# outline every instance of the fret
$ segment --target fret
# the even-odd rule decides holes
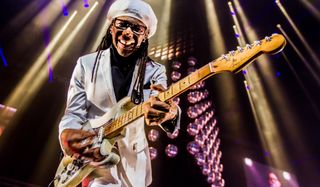
[[[125,113],[122,115],[124,120],[123,123],[124,124],[126,124],[128,121],[128,113]]]
[[[123,114],[119,117],[121,117],[121,125],[125,123],[126,122],[125,117],[125,115]]]
[[[199,70],[196,71],[189,75],[190,85],[197,83],[199,80]]]
[[[137,107],[134,107],[132,110],[133,118],[136,118],[137,114]]]
[[[117,123],[116,122],[115,126],[120,126],[121,124],[120,118],[118,118],[116,119]]]
[[[138,105],[138,110],[139,108],[138,112],[139,110],[138,115],[137,117],[143,114],[143,110],[142,105],[143,104]]]
[[[181,90],[184,90],[188,88],[189,86],[189,79],[188,78],[190,77],[186,77],[182,79],[178,82]]]
[[[173,95],[175,95],[179,93],[181,91],[179,87],[179,84],[175,84],[171,85],[171,86],[173,90]]]
[[[164,92],[160,92],[157,97],[162,101],[165,101],[165,96]]]
[[[106,125],[105,132],[110,132],[110,130],[112,123],[110,124],[107,126]]]
[[[171,98],[172,94],[172,91],[170,86],[169,89],[163,92],[164,94],[164,99],[165,101]]]
[[[119,116],[118,120],[119,118],[119,124],[118,122],[117,127],[121,125],[123,122],[123,118],[124,117],[120,116]]]
[[[132,110],[129,110],[128,113],[128,121],[131,121],[133,117]]]
[[[199,72],[199,78],[200,80],[206,77],[212,73],[210,69],[210,66],[208,65],[206,65],[204,66],[198,70]]]
[[[114,128],[114,124],[111,123],[108,129],[110,133],[111,132],[112,132]]]

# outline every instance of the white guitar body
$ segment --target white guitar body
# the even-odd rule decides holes
[[[104,168],[108,168],[114,166],[121,160],[118,154],[111,150],[116,148],[112,145],[114,145],[115,141],[124,136],[125,132],[122,128],[121,132],[117,133],[117,135],[111,138],[103,138],[102,143],[99,145],[101,154],[107,156],[102,161],[98,162],[93,162],[80,159],[76,159],[71,157],[67,155],[64,156],[59,165],[56,173],[55,178],[54,186],[59,187],[72,187],[76,186],[81,183],[81,181],[91,173],[95,174],[96,177],[99,172],[95,172],[98,166],[103,166]],[[130,97],[125,97],[112,107],[111,110],[99,118],[90,120],[84,126],[89,126],[93,129],[102,128],[112,122],[114,119],[130,109],[130,107],[135,106],[130,101]]]

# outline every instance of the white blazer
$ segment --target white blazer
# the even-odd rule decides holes
[[[97,53],[88,54],[79,58],[71,78],[68,94],[66,110],[59,125],[59,136],[64,129],[80,129],[87,120],[97,118],[108,112],[113,105],[117,103],[112,82],[112,78],[110,56],[110,50],[108,49],[103,51],[101,57],[96,76],[96,81],[91,82],[92,70]],[[105,186],[104,184],[108,184],[107,186],[128,186],[141,187],[149,185],[152,179],[151,170],[151,165],[148,147],[148,143],[145,134],[143,116],[126,127],[126,134],[124,138],[118,141],[118,145],[121,158],[121,162],[126,175],[123,174],[123,171],[119,173],[119,167],[113,167],[110,171],[113,178],[117,180],[116,184],[109,184],[110,182],[98,179],[90,186]],[[144,85],[148,83],[157,84],[162,84],[166,89],[167,85],[167,78],[164,65],[150,61],[152,62],[147,62],[145,76]],[[149,89],[144,89],[144,98],[145,102],[151,95],[157,95],[156,91],[152,91]],[[130,96],[136,75],[138,71],[138,63],[134,71],[132,80],[128,95]]]

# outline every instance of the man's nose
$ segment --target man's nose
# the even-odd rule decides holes
[[[133,36],[133,32],[131,28],[129,27],[128,26],[125,30],[124,29],[122,34],[126,37],[129,38]]]

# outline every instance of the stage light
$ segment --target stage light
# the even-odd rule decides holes
[[[188,65],[191,66],[195,66],[197,63],[197,59],[194,57],[189,57],[187,61]]]
[[[289,173],[285,171],[281,174],[283,174],[284,179],[289,180],[291,179],[291,177],[290,173]]]
[[[207,180],[208,183],[214,183],[216,179],[216,176],[214,172],[210,172],[208,175]]]
[[[205,4],[206,14],[208,24],[207,25],[209,33],[209,40],[211,56],[214,57],[214,56],[218,56],[222,54],[226,51],[220,27],[221,24],[219,22],[216,11],[214,1],[210,0],[205,0]]]
[[[8,66],[7,61],[4,55],[3,50],[4,49],[0,48],[0,55],[4,65],[6,68]]]
[[[247,71],[245,75],[246,81],[244,81],[249,100],[256,124],[262,144],[264,149],[270,152],[271,157],[266,158],[269,163],[277,166],[278,167],[288,167],[289,163],[288,164],[285,150],[281,136],[279,135],[278,126],[278,122],[273,114],[274,110],[267,98],[266,91],[264,90],[271,90],[268,95],[270,97],[274,100],[277,106],[277,112],[287,120],[287,124],[295,125],[294,115],[290,109],[292,108],[287,100],[280,82],[276,78],[274,75],[275,70],[271,64],[270,59],[265,56],[261,56],[258,60],[257,66],[263,70],[259,76],[255,66],[247,66]],[[257,41],[258,37],[254,29],[251,25],[238,0],[233,0],[236,9],[243,27],[246,28],[246,35],[249,41]],[[264,85],[261,85],[263,81]],[[271,159],[276,158],[278,159]]]
[[[83,0],[84,4],[84,7],[86,8],[90,7],[89,6],[88,0]]]
[[[151,129],[148,134],[148,139],[153,142],[155,142],[159,137],[159,131],[154,129]]]
[[[47,76],[47,74],[43,76],[39,76],[39,72],[43,72],[41,70],[43,63],[56,45],[74,18],[77,13],[76,10],[71,17],[70,17],[62,28],[53,39],[33,64],[32,66],[27,73],[16,87],[15,89],[10,95],[8,99],[6,99],[5,104],[11,106],[21,109],[21,107],[26,107],[27,103],[31,102],[33,97],[35,93],[40,87],[39,82],[43,82],[44,80]],[[32,86],[30,88],[30,82],[33,82]],[[34,77],[38,77],[35,80]],[[26,90],[30,90],[27,92],[26,94]]]
[[[198,143],[194,141],[192,141],[187,144],[187,149],[190,154],[194,155],[200,151],[200,147]]]
[[[149,147],[149,149],[150,159],[153,160],[157,157],[157,149],[153,148],[154,147]]]
[[[196,71],[196,68],[192,67],[190,67],[187,69],[187,73],[188,75]]]
[[[172,144],[168,144],[165,149],[165,152],[167,156],[171,158],[176,156],[178,154],[178,150],[177,146],[176,146]]]
[[[180,73],[176,71],[172,71],[171,75],[171,79],[174,81],[176,81],[180,79],[181,77],[181,73]]]
[[[279,0],[276,0],[275,2],[279,8],[280,10],[286,18],[293,29],[297,35],[298,37],[301,41],[305,48],[308,52],[315,63],[316,63],[318,70],[320,70],[320,61],[317,56],[317,55],[310,46],[303,35],[302,34],[298,28],[295,24],[291,17],[289,15],[284,7]]]
[[[64,16],[68,16],[69,15],[67,7],[64,1],[65,0],[59,0],[62,8],[62,12]]]
[[[209,164],[208,163],[204,163],[206,164],[203,164],[201,170],[202,168],[202,174],[204,175],[208,175],[210,173],[211,169]]]
[[[68,14],[69,14],[66,6],[64,6],[63,5],[62,10],[64,16],[68,16]]]
[[[194,136],[198,134],[199,132],[199,125],[195,123],[191,122],[193,123],[189,123],[189,125],[187,127],[187,131],[189,135]]]
[[[316,5],[316,1],[312,1],[310,2],[307,0],[300,0],[303,4],[314,16],[319,22],[320,20],[320,13],[316,6],[312,5],[311,2],[314,2]]]
[[[252,160],[249,158],[245,158],[244,161],[246,165],[251,167],[253,164]]]
[[[203,152],[197,152],[199,153],[195,154],[195,158],[197,162],[198,165],[201,166],[206,162],[206,158]]]
[[[195,141],[197,142],[200,147],[203,147],[204,143],[205,140],[203,135],[201,134],[197,134],[195,137]]]
[[[310,73],[310,75],[314,78],[318,85],[320,85],[320,77],[318,73],[315,70],[310,64],[310,63],[305,57],[303,54],[293,42],[286,32],[279,23],[278,25],[277,23],[277,27],[286,38],[286,39],[291,46],[297,54],[303,63],[303,65],[307,68]]]

